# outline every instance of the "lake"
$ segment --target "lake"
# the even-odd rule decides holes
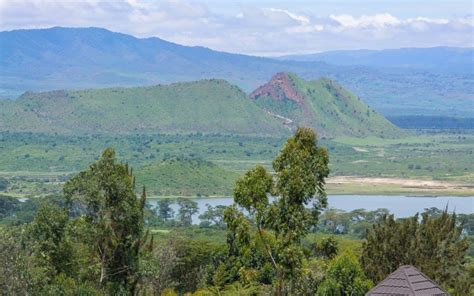
[[[447,205],[450,212],[454,210],[458,213],[469,214],[474,212],[474,196],[470,197],[458,197],[450,196],[428,197],[396,196],[370,195],[370,196],[361,195],[336,195],[332,196],[328,196],[328,207],[349,211],[362,208],[368,210],[375,210],[379,208],[386,208],[398,218],[411,216],[422,211],[426,208],[434,207],[444,209]],[[207,209],[206,204],[213,206],[222,205],[227,206],[233,204],[233,198],[201,198],[191,199],[198,203],[199,213],[193,217],[193,223],[199,223],[198,216]],[[178,206],[173,203],[172,207],[176,213]],[[156,205],[156,200],[149,201],[152,205]]]

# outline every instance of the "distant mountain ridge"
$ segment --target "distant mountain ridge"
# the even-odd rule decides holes
[[[0,32],[0,98],[16,98],[26,91],[48,91],[58,89],[73,89],[140,86],[218,78],[239,86],[246,92],[250,92],[267,81],[277,72],[292,72],[305,79],[312,80],[328,76],[359,96],[366,103],[376,110],[386,115],[416,115],[469,116],[469,110],[474,109],[474,73],[431,72],[430,70],[398,67],[387,68],[375,66],[333,65],[325,62],[289,61],[220,52],[206,48],[184,46],[156,38],[139,38],[98,28],[67,28],[56,27],[48,29],[20,30]]]
[[[327,137],[350,136],[382,136],[393,137],[402,134],[399,130],[378,114],[336,83],[328,79],[306,82],[294,74],[278,73],[271,81],[255,90],[249,98],[239,87],[220,79],[203,80],[145,87],[94,89],[75,91],[55,91],[35,93],[26,93],[17,100],[0,101],[0,131],[71,134],[188,134],[192,133],[253,135],[277,137],[286,136],[298,126],[303,125],[315,128],[321,136]]]
[[[336,65],[353,66],[357,65],[375,67],[388,67],[418,69],[441,71],[456,73],[472,73],[474,70],[474,48],[435,47],[429,48],[408,48],[375,50],[349,50],[331,51],[319,53],[302,55],[292,55],[280,57],[281,60],[287,60],[309,62],[323,62]]]

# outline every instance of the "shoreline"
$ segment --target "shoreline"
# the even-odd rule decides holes
[[[437,197],[442,196],[465,197],[474,197],[474,185],[456,182],[416,179],[389,178],[377,177],[336,176],[327,179],[327,194],[332,196],[365,195],[371,196],[378,195],[396,196],[419,197]],[[219,198],[225,198],[232,197],[229,195],[190,196],[167,195],[163,196],[150,195],[148,199],[177,198],[196,198],[200,199]]]
[[[419,197],[435,197],[442,196],[465,197],[474,197],[474,184],[456,181],[442,181],[426,179],[416,179],[393,177],[370,177],[348,176],[333,176],[326,179],[326,190],[328,195],[338,196],[355,195],[365,195],[372,196],[377,195],[396,196]],[[156,195],[151,193],[147,199],[182,198],[205,199],[214,198],[224,198],[231,197],[233,194],[195,195]],[[9,196],[19,198],[33,198],[46,195],[46,194],[23,193],[15,192],[1,191],[0,195]]]

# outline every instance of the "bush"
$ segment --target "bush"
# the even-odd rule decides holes
[[[8,185],[8,180],[4,178],[0,177],[0,191],[5,191],[7,189]]]

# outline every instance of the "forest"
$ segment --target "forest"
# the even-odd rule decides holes
[[[326,188],[331,151],[321,146],[313,129],[299,128],[283,144],[271,163],[271,167],[257,165],[239,176],[233,187],[234,204],[228,207],[211,205],[199,216],[200,224],[193,223],[193,217],[197,215],[197,203],[187,198],[162,198],[153,203],[147,198],[147,187],[137,185],[133,168],[119,158],[113,148],[108,148],[84,170],[66,179],[61,192],[36,198],[0,197],[0,289],[4,295],[363,295],[399,266],[409,264],[417,267],[452,295],[468,295],[474,292],[474,253],[472,249],[474,233],[474,214],[454,214],[445,209],[430,208],[412,217],[398,219],[386,209],[371,211],[358,209],[347,212],[332,208],[328,202]],[[5,179],[0,179],[0,186],[7,186]]]

